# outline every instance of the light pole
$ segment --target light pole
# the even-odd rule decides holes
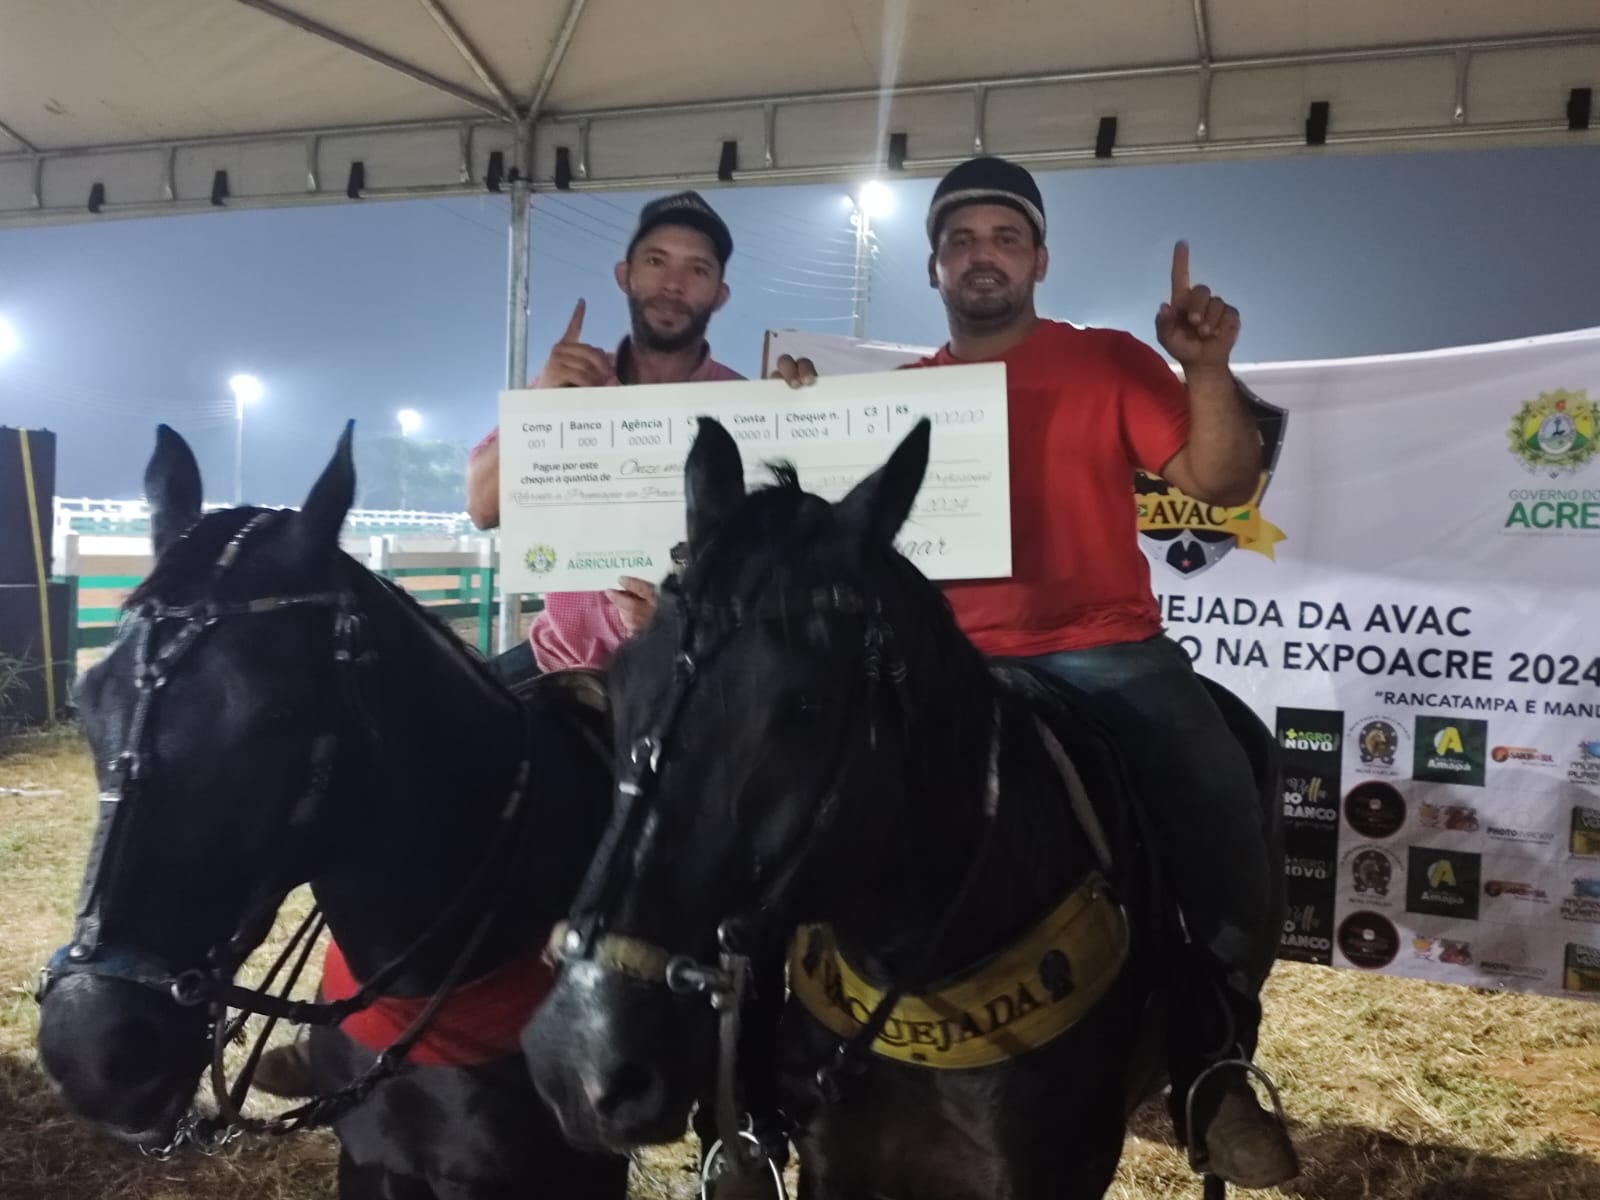
[[[263,393],[263,386],[257,378],[248,374],[236,374],[230,378],[229,384],[236,401],[236,485],[235,506],[242,505],[242,453],[245,408],[260,399]]]
[[[395,415],[401,430],[403,441],[408,439],[422,426],[422,417],[415,409],[400,409]],[[401,511],[408,511],[408,482],[410,471],[410,454],[407,448],[402,446],[399,464],[400,484],[399,500]]]
[[[863,184],[857,194],[846,197],[852,209],[851,221],[855,231],[854,286],[852,299],[853,335],[858,338],[863,337],[867,302],[869,295],[873,253],[871,223],[874,218],[883,216],[892,210],[894,201],[888,186],[876,179]]]

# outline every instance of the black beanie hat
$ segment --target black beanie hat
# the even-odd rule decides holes
[[[944,219],[953,210],[966,204],[985,203],[1005,205],[1022,213],[1032,224],[1040,242],[1044,242],[1046,225],[1041,194],[1031,174],[1021,166],[999,158],[986,156],[968,160],[947,173],[936,188],[927,217],[927,230],[931,243],[936,246]]]

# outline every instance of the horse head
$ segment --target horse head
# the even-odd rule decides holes
[[[704,419],[686,465],[687,568],[666,586],[652,623],[619,652],[610,671],[619,758],[613,820],[555,950],[565,961],[558,987],[525,1031],[523,1043],[537,1085],[573,1140],[623,1147],[675,1138],[712,1062],[713,1009],[699,995],[722,953],[769,955],[802,923],[870,912],[889,872],[912,891],[940,857],[970,853],[971,826],[941,828],[903,872],[891,863],[924,814],[914,798],[933,781],[908,752],[912,738],[943,741],[942,770],[966,747],[959,769],[981,788],[988,735],[984,663],[957,631],[942,595],[894,549],[927,469],[930,427],[919,422],[884,465],[835,504],[803,491],[792,469],[777,467],[774,482],[747,492],[741,452],[721,425]],[[956,703],[932,702],[924,693],[936,680],[970,682]]]
[[[338,533],[354,496],[350,427],[298,513],[236,507],[201,515],[201,472],[181,436],[163,425],[144,480],[152,512],[153,570],[127,600],[116,643],[80,682],[78,700],[100,787],[99,824],[90,850],[71,942],[55,954],[42,980],[39,1049],[45,1068],[73,1109],[138,1145],[168,1142],[207,1060],[214,991],[267,935],[282,899],[321,868],[355,832],[354,813],[332,802],[349,756],[335,756],[340,738],[351,736],[346,699],[354,604],[337,571]]]

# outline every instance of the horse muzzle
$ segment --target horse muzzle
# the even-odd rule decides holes
[[[74,972],[50,975],[42,987],[38,1046],[41,1062],[69,1108],[126,1141],[143,1146],[166,1144],[189,1106],[206,1059],[208,1018],[205,1008],[181,1007],[170,995],[129,979],[101,973]]]
[[[639,1146],[674,1142],[683,1136],[692,1104],[699,1097],[700,1066],[708,1061],[711,1014],[708,1006],[585,960],[567,963],[556,986],[525,1029],[521,1042],[533,1082],[570,1141],[624,1152]]]

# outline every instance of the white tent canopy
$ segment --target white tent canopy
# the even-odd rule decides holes
[[[383,0],[0,0],[0,226],[494,191],[510,193],[507,383],[526,381],[529,201],[533,188],[609,189],[840,180],[932,174],[982,150],[1040,167],[1460,146],[1600,144],[1600,117],[1591,121],[1592,91],[1600,80],[1600,7],[1592,0]],[[501,645],[507,645],[509,605],[502,606]]]
[[[1600,8],[1594,0],[878,0],[49,0],[0,0],[0,225],[483,190],[509,180],[526,154],[536,187],[611,188],[861,178],[880,172],[933,173],[980,148],[1046,167],[1112,161],[1322,153],[1338,149],[1600,142],[1600,114],[1588,121],[1589,95],[1600,79]]]

